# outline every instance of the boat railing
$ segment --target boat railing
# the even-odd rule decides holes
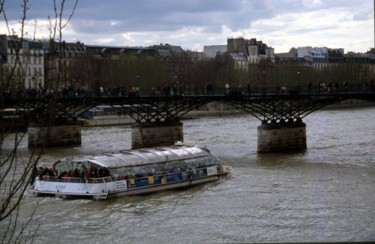
[[[74,183],[102,183],[111,182],[112,180],[112,178],[110,176],[97,178],[88,178],[88,179],[77,177],[66,177],[48,176],[43,176],[42,181],[55,182]]]

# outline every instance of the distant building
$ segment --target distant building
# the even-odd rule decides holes
[[[227,45],[213,45],[209,46],[204,46],[204,50],[203,51],[204,55],[208,58],[214,58],[218,55],[219,55],[223,54],[227,52]]]
[[[247,70],[249,61],[248,60],[246,54],[242,52],[235,52],[230,54],[234,62],[234,65],[235,69],[243,69]]]
[[[1,67],[3,79],[10,82],[10,86],[15,89],[42,89],[44,86],[44,54],[42,42],[33,41],[26,39],[22,39],[17,36],[12,36],[0,35],[0,53],[2,62]]]
[[[84,46],[88,55],[92,55],[97,58],[101,59],[106,58],[114,59],[118,59],[120,55],[144,55],[158,57],[162,60],[166,60],[183,56],[185,56],[185,51],[179,46],[175,46],[168,44],[162,44],[158,45],[154,45],[149,47],[133,47],[123,46],[125,47],[117,46],[108,46],[88,45]]]
[[[276,53],[275,56],[275,63],[278,64],[295,63],[298,61],[298,52],[296,48],[291,48],[289,52],[285,53]]]
[[[176,46],[168,44],[162,44],[158,45],[154,45],[150,47],[154,50],[154,52],[156,57],[158,57],[162,60],[172,62],[178,61],[186,58],[186,54],[184,50],[179,46]]]
[[[186,83],[187,83],[189,66],[192,61],[190,57],[187,54],[182,48],[183,47],[167,44],[161,44],[159,45],[153,45],[152,47],[155,52],[155,56],[160,58],[164,62],[165,68],[165,72],[172,76],[173,76],[173,81],[176,85],[181,86]]]
[[[268,60],[274,62],[275,60],[274,49],[261,41],[257,41],[255,38],[249,39],[245,39],[241,37],[239,38],[227,38],[227,48],[228,52],[233,58],[235,62],[235,68],[242,68],[247,69],[248,64],[256,64],[260,63],[260,60]]]
[[[78,78],[76,78],[77,71],[82,69],[77,65],[86,52],[84,44],[80,42],[70,43],[65,41],[61,42],[50,41],[48,42],[44,42],[43,45],[45,57],[45,68],[46,88],[54,90],[58,90],[62,88],[66,88],[69,86],[75,86],[75,83],[78,82]]]
[[[139,56],[143,55],[155,58],[160,60],[164,65],[164,71],[170,75],[171,79],[178,80],[186,80],[187,74],[187,65],[191,60],[183,49],[179,46],[167,44],[160,44],[158,45],[154,45],[147,47],[134,47],[108,46],[86,45],[85,47],[87,55],[97,61],[102,60],[115,60],[120,58],[120,56]],[[140,77],[143,74],[139,74]]]
[[[308,46],[306,47],[301,47],[297,48],[298,55],[298,59],[306,61],[310,63],[315,67],[313,68],[322,68],[327,67],[330,63],[334,63],[343,62],[344,60],[344,49],[342,48],[335,49],[331,48],[323,47],[312,47]]]
[[[332,64],[337,63],[345,62],[344,48],[339,48],[315,47],[307,46],[305,47],[291,48],[288,53],[279,53],[275,54],[276,60],[275,64],[291,64],[298,65],[311,66],[314,68],[319,69],[327,67]]]
[[[375,64],[375,53],[368,52],[366,53],[359,53],[349,52],[345,54],[345,61],[347,62],[364,63]]]

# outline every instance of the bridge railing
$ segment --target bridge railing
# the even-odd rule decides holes
[[[101,93],[94,90],[86,90],[80,89],[67,91],[51,92],[44,90],[24,90],[11,93],[9,91],[2,94],[5,99],[30,99],[51,96],[58,98],[95,97],[117,97],[160,96],[164,96],[213,95],[246,95],[277,94],[282,94],[301,93],[305,94],[312,93],[317,94],[340,93],[352,93],[357,92],[359,93],[374,92],[375,88],[372,84],[350,84],[346,83],[342,84],[323,84],[306,85],[302,86],[273,86],[269,85],[264,86],[254,85],[241,86],[217,87],[205,87],[198,89],[175,89],[171,88],[155,89],[151,88],[147,89],[140,89],[139,92],[132,92],[128,90],[106,89]]]

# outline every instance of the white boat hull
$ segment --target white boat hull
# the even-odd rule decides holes
[[[129,187],[130,184],[129,180],[115,181],[100,183],[75,183],[59,181],[57,182],[41,180],[36,180],[33,193],[37,195],[52,195],[63,198],[83,198],[104,199],[114,197],[147,194],[155,192],[175,189],[187,187],[210,182],[216,181],[225,176],[229,173],[229,171],[219,174],[211,175],[199,178],[189,179],[167,183],[155,184],[151,184],[141,187]]]

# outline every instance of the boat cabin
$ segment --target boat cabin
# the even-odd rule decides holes
[[[110,181],[115,181],[129,179],[135,179],[144,178],[150,176],[159,176],[171,174],[178,175],[183,173],[187,174],[213,165],[211,154],[209,152],[197,147],[168,147],[127,151],[123,151],[119,153],[108,153],[101,155],[90,157],[83,157],[63,159],[56,162],[53,166],[53,176],[57,176],[61,179],[77,182],[77,181],[84,182],[97,182],[99,178],[103,178],[110,177]],[[207,174],[206,169],[200,173]],[[47,176],[52,176],[49,172]]]

